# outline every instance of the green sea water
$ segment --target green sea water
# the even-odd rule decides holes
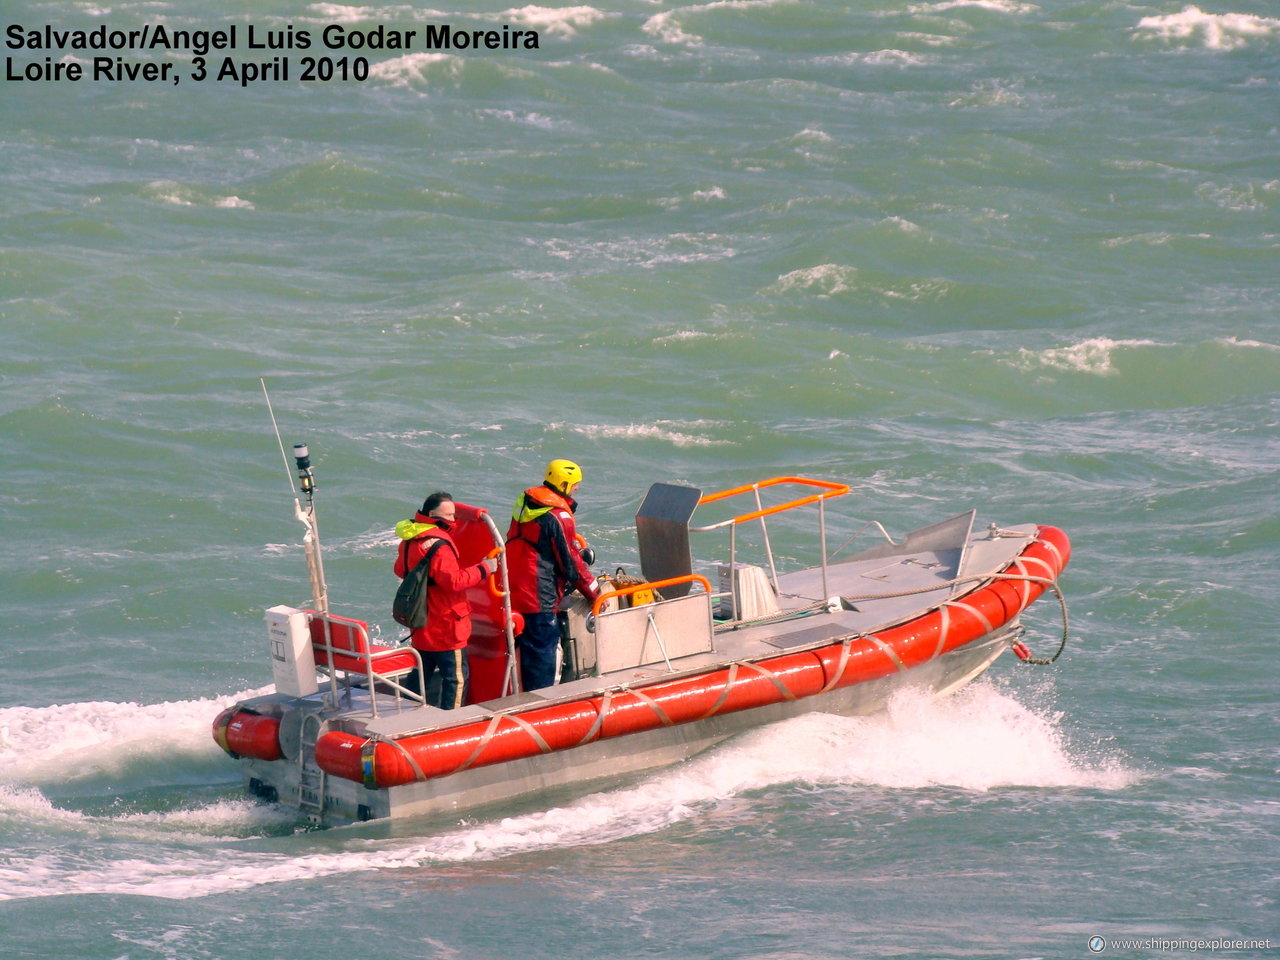
[[[338,958],[825,958],[1273,956],[1280,952],[1276,587],[1280,575],[1280,9],[1271,2],[733,0],[681,6],[646,0],[561,6],[7,0],[0,7],[0,55],[19,76],[80,62],[83,80],[5,79],[0,104],[0,955],[55,960]],[[333,601],[391,634],[393,525],[438,486],[500,515],[555,455],[583,464],[580,523],[608,569],[637,561],[631,518],[656,479],[714,490],[793,472],[852,483],[834,542],[878,519],[895,534],[972,508],[982,522],[1054,524],[1071,535],[1070,644],[1051,669],[1001,661],[978,684],[939,704],[907,696],[876,718],[813,717],[760,730],[679,767],[458,818],[317,831],[241,796],[238,771],[208,736],[221,706],[270,682],[261,609],[309,593],[288,482],[263,394],[265,380],[285,442],[309,442],[318,475],[320,522]],[[236,49],[208,51],[208,67],[264,65],[265,80],[197,79],[194,51],[31,49],[29,30],[137,31],[238,29]],[[323,30],[418,29],[537,30],[538,49],[327,49]],[[92,79],[97,56],[164,67],[179,83]],[[368,60],[367,80],[303,81],[305,57]],[[1057,606],[1042,601],[1026,619],[1038,654],[1057,645]],[[307,36],[312,46],[250,50],[248,30]],[[799,561],[804,546],[783,526],[779,552]]]

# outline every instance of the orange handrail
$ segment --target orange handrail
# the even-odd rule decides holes
[[[602,607],[606,601],[615,597],[630,595],[640,591],[655,590],[664,587],[689,582],[696,582],[701,583],[706,593],[711,594],[711,586],[707,578],[696,574],[691,574],[654,582],[646,582],[630,585],[602,594],[595,600],[592,610],[593,615],[599,615]]]
[[[493,597],[500,599],[506,596],[506,592],[499,586],[497,582],[499,570],[494,568],[485,579],[487,588]],[[497,545],[485,557],[486,560],[497,558],[505,552],[505,545]]]
[[[774,506],[753,511],[710,526],[697,529],[708,530],[731,524],[738,524],[816,502],[825,499],[849,493],[851,488],[845,484],[793,476],[781,476],[703,496],[699,501],[699,505],[716,501],[768,487],[783,484],[796,484],[823,488],[824,492],[815,494]]]

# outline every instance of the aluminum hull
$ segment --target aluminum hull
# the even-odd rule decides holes
[[[946,695],[982,675],[1008,647],[1017,630],[1017,621],[917,669],[798,700],[712,717],[702,721],[640,732],[618,740],[598,741],[573,750],[548,753],[417,783],[374,789],[340,778],[328,777],[324,787],[324,823],[338,823],[383,818],[456,814],[530,794],[575,784],[602,781],[678,763],[746,730],[810,713],[821,712],[850,716],[869,715],[881,711],[894,693],[908,687]],[[266,761],[246,757],[242,761],[245,786],[248,792],[306,810],[293,799],[310,786],[303,783],[303,766],[297,762]]]

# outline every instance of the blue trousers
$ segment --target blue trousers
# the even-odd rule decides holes
[[[556,613],[533,613],[524,615],[524,631],[515,639],[520,652],[521,685],[523,690],[532,690],[550,686],[556,682],[556,658],[560,643],[560,630]]]
[[[428,690],[434,673],[438,671],[440,675],[439,690],[438,694],[433,690],[428,693],[428,703],[443,709],[454,709],[464,704],[469,680],[469,666],[465,648],[448,651],[418,651],[423,661],[423,676],[416,669],[405,678],[405,687],[420,693]]]

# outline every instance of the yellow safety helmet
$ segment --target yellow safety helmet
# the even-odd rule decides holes
[[[578,464],[565,459],[553,459],[547,465],[545,479],[547,485],[565,495],[569,495],[572,489],[582,482],[582,471]]]

